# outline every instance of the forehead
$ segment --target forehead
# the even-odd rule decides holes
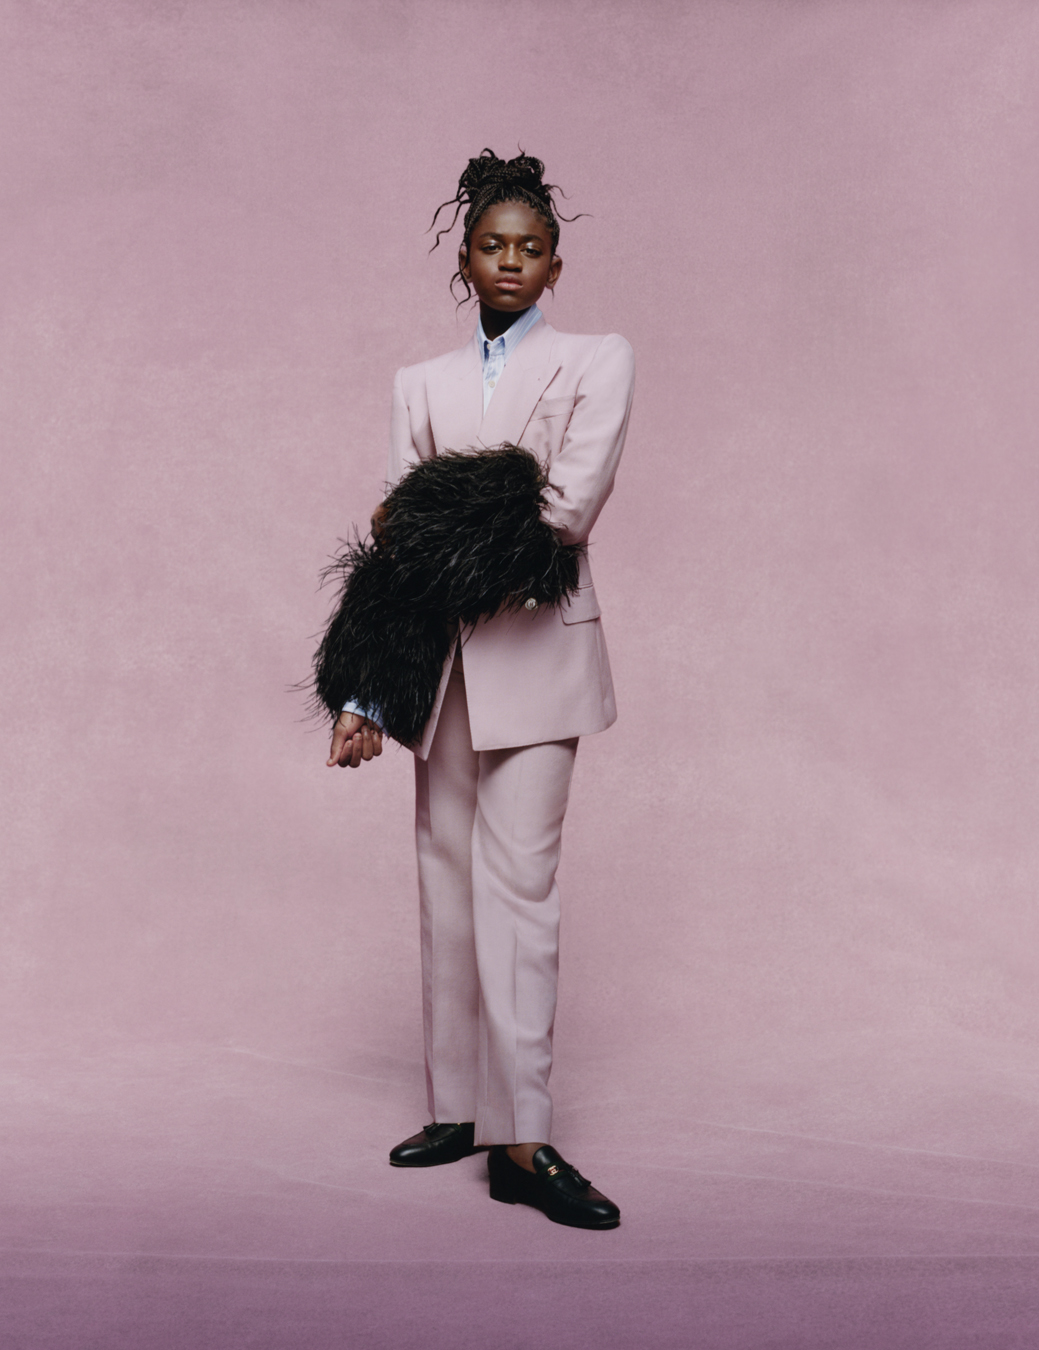
[[[523,202],[504,202],[489,207],[476,222],[472,230],[472,237],[476,238],[488,234],[523,237],[533,236],[550,243],[550,231],[543,217]]]

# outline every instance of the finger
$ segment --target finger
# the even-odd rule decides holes
[[[350,767],[355,768],[360,765],[363,751],[363,739],[361,733],[357,732],[352,739],[352,748],[350,762]]]
[[[353,752],[353,736],[344,733],[344,740],[339,757],[338,762],[341,767],[351,767]]]
[[[362,738],[362,756],[365,761],[370,761],[374,754],[372,730],[370,726],[366,725],[363,729]]]
[[[381,730],[376,728],[373,734],[373,754],[377,756],[381,755],[383,747],[383,736]]]
[[[334,729],[332,739],[329,756],[326,762],[326,766],[331,767],[339,763],[344,743],[346,739],[346,733],[341,724],[337,723]]]

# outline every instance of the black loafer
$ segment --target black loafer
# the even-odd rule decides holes
[[[426,1126],[421,1132],[403,1141],[392,1149],[389,1156],[391,1165],[401,1167],[428,1167],[457,1161],[480,1150],[474,1143],[474,1123],[433,1123]]]
[[[544,1145],[533,1154],[534,1173],[511,1161],[503,1145],[491,1148],[488,1160],[491,1199],[508,1204],[523,1203],[538,1208],[553,1222],[569,1226],[596,1230],[616,1228],[620,1222],[620,1211],[616,1205],[595,1188],[551,1146]]]

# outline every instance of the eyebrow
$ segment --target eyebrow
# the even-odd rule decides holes
[[[477,237],[481,239],[495,239],[518,238],[520,242],[532,241],[543,242],[545,235],[532,233],[519,236],[511,236],[498,232],[488,231],[484,231]]]

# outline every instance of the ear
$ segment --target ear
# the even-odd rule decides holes
[[[546,283],[547,288],[552,291],[559,279],[563,266],[563,260],[558,254],[554,254],[551,261],[548,273],[548,279]]]
[[[459,247],[458,260],[458,268],[459,272],[467,281],[470,280],[468,272],[468,254],[466,245],[464,243]]]

